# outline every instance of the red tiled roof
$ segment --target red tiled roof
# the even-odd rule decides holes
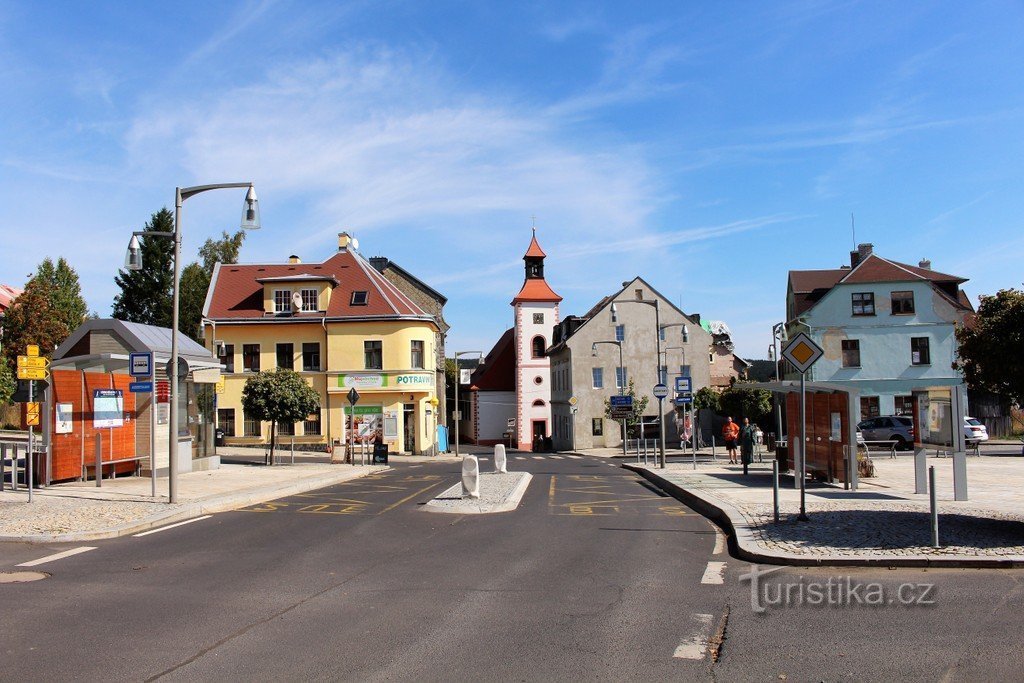
[[[203,316],[213,319],[261,319],[274,317],[264,313],[262,281],[275,278],[315,281],[311,277],[336,281],[326,316],[330,318],[380,316],[428,316],[425,312],[354,251],[344,250],[335,254],[321,264],[310,263],[292,264],[217,264]],[[351,306],[351,294],[354,290],[368,292],[366,306]],[[293,319],[320,318],[323,313],[295,313]]]
[[[891,282],[925,280],[936,282],[966,282],[966,279],[885,259],[875,254],[870,254],[841,281],[845,283],[852,283]]]
[[[534,233],[528,249],[524,257],[534,257],[545,258],[546,256],[545,252],[541,249]]]
[[[520,292],[513,299],[512,303],[527,302],[559,302],[563,299],[553,291],[544,279],[535,279],[529,278],[525,280]]]
[[[475,370],[471,377],[472,389],[486,391],[515,391],[515,368],[514,329],[509,327],[484,359],[484,363]]]
[[[22,289],[16,288],[9,285],[0,284],[0,312],[1,312],[9,308],[13,302],[23,291]]]
[[[837,269],[833,270],[790,271],[789,276],[793,291],[797,293],[807,293],[821,288],[829,289],[835,285],[843,276],[849,273],[850,269]]]

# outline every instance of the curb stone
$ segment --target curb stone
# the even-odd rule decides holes
[[[51,534],[0,536],[0,542],[18,542],[36,544],[82,542],[120,537],[204,515],[234,510],[242,507],[341,483],[391,469],[390,467],[377,467],[357,471],[350,477],[352,471],[326,477],[314,477],[301,481],[246,491],[236,494],[228,494],[207,500],[181,504],[176,508],[165,513],[156,513],[139,520],[99,530]]]
[[[635,472],[656,486],[717,524],[728,536],[730,553],[738,559],[757,564],[769,564],[804,567],[841,567],[964,568],[1024,568],[1024,557],[985,558],[977,557],[938,557],[919,555],[912,555],[897,557],[870,553],[857,557],[826,555],[813,557],[763,549],[756,541],[748,523],[733,521],[743,519],[741,514],[729,503],[719,499],[713,500],[686,489],[644,468],[625,463],[621,466]]]

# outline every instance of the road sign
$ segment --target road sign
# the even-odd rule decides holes
[[[660,400],[665,398],[669,394],[668,387],[664,384],[658,382],[653,389],[654,396]]]
[[[24,380],[44,380],[48,379],[49,375],[48,371],[44,368],[29,368],[17,367],[17,378]]]
[[[153,390],[153,383],[150,381],[140,381],[138,382],[133,382],[129,383],[129,391],[132,393],[151,393]]]
[[[616,395],[610,397],[610,419],[626,419],[633,417],[633,397],[629,395]]]
[[[692,404],[692,395],[685,394],[677,395],[673,401],[677,406],[683,406]]]
[[[215,390],[216,394],[223,394],[225,390],[225,378],[222,374],[215,384]]]
[[[178,359],[177,374],[179,380],[183,380],[188,376],[190,369],[188,361],[179,355]],[[172,377],[172,367],[170,359],[166,362],[165,370],[168,377]]]
[[[40,402],[31,402],[26,404],[26,426],[39,426],[40,422]]]
[[[805,333],[801,332],[794,337],[782,351],[782,356],[787,360],[802,374],[803,374],[820,358],[824,350],[809,337]]]
[[[507,429],[511,430],[515,428],[516,424],[516,418],[507,418]]]
[[[352,406],[355,406],[359,400],[360,395],[356,389],[353,386],[348,393],[347,398],[349,402]]]
[[[44,357],[20,355],[17,358],[17,368],[40,369],[46,369],[49,365],[49,361]]]
[[[31,344],[26,346],[26,353],[25,355],[33,357],[38,357],[40,354],[39,350],[39,346]]]
[[[675,379],[675,390],[677,393],[686,392],[690,392],[692,389],[692,382],[690,377],[686,376],[677,376]]]
[[[135,352],[129,354],[129,375],[140,378],[145,377],[151,377],[153,374],[153,354],[150,352]]]
[[[571,396],[568,400],[568,404],[571,406],[576,406],[578,402],[578,400],[576,396]]]

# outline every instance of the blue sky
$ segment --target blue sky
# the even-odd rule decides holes
[[[321,260],[333,252],[340,229],[356,233],[364,256],[386,255],[448,296],[449,350],[487,350],[512,320],[508,303],[521,284],[523,255],[535,215],[551,286],[564,297],[562,315],[582,312],[638,274],[687,311],[728,322],[743,356],[765,358],[772,324],[783,319],[787,270],[836,267],[849,259],[852,212],[858,241],[874,243],[877,254],[909,263],[930,257],[936,269],[967,277],[970,297],[1021,285],[1024,253],[1024,6],[1021,2],[551,3],[416,2],[18,3],[0,1],[0,235],[0,281],[18,285],[43,257],[65,256],[79,272],[91,308],[107,316],[128,237],[158,209],[172,204],[174,186],[253,180],[260,195],[264,230],[249,234],[242,261]],[[194,198],[185,205],[185,253],[191,257],[202,241],[236,225],[243,193],[223,191]]]

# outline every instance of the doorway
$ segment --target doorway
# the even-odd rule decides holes
[[[404,452],[411,453],[415,453],[415,435],[416,431],[415,416],[415,404],[403,404],[403,418],[404,440]]]
[[[532,439],[531,444],[538,444],[538,438],[543,439],[546,435],[546,421],[542,420],[532,420]],[[543,450],[543,445],[539,448],[535,448],[534,450]],[[539,442],[543,444],[543,441]]]

